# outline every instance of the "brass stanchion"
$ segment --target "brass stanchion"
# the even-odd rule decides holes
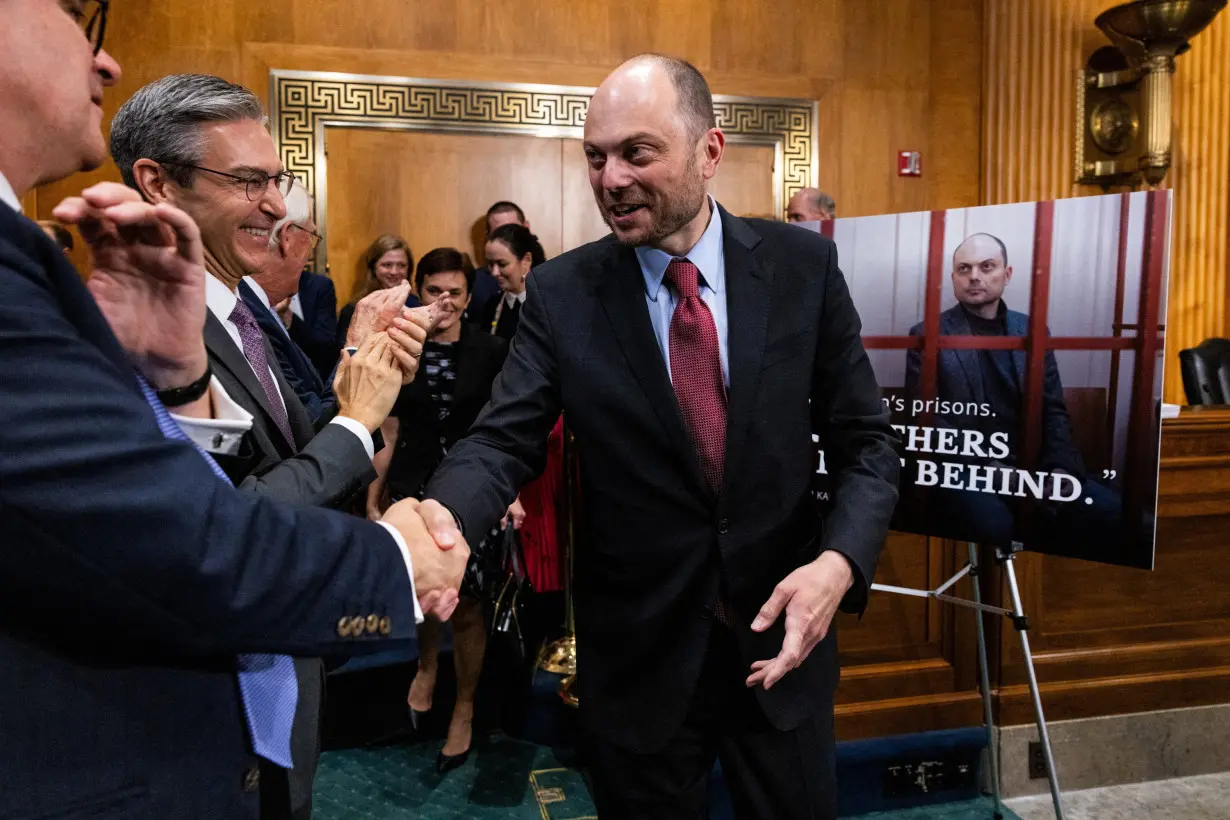
[[[571,706],[579,704],[574,692],[576,671],[576,652],[575,619],[573,600],[573,582],[576,496],[575,489],[575,443],[566,421],[563,427],[563,455],[566,533],[563,545],[566,565],[564,582],[565,600],[565,633],[563,637],[545,646],[539,658],[538,667],[546,672],[567,676],[561,683],[560,692],[562,699]]]

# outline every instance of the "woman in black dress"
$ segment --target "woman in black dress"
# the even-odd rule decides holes
[[[504,340],[462,322],[476,273],[467,256],[452,248],[438,248],[427,253],[418,263],[414,278],[422,304],[439,304],[440,320],[424,344],[418,377],[403,389],[390,417],[382,429],[386,445],[374,461],[379,476],[368,490],[368,516],[377,521],[389,503],[405,498],[422,498],[427,483],[451,446],[464,436],[490,398],[492,383],[502,367],[508,347]],[[454,653],[458,690],[446,742],[437,760],[437,769],[442,774],[466,762],[471,744],[476,692],[487,644],[483,603],[499,569],[491,566],[499,529],[474,546],[462,587],[461,600],[453,616]],[[430,620],[419,626],[419,668],[407,698],[413,722],[417,723],[431,707],[435,685],[442,626]],[[517,502],[509,510],[511,525],[519,528],[523,514]]]
[[[532,267],[545,262],[545,254],[536,236],[526,227],[515,222],[498,226],[488,237],[485,248],[485,255],[491,272],[502,289],[480,312],[479,325],[486,331],[510,341],[515,334],[526,295],[526,280]]]

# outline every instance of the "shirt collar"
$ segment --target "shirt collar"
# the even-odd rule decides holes
[[[232,291],[223,283],[212,274],[207,273],[205,283],[207,306],[217,319],[223,323],[230,322],[230,317],[235,307],[238,297],[236,293]]]
[[[520,293],[516,294],[508,292],[504,292],[504,301],[509,308],[513,307],[515,303],[524,303],[528,290],[524,290]]]
[[[716,293],[724,293],[724,268],[721,263],[723,250],[723,237],[720,213],[713,197],[709,195],[710,217],[708,226],[694,247],[683,255],[698,268],[703,283]],[[647,296],[657,302],[667,267],[674,257],[662,250],[645,247],[636,247],[635,252],[644,277]]]
[[[253,292],[258,298],[261,304],[265,306],[270,306],[270,301],[267,294],[255,279],[250,276],[245,276],[243,281]]]
[[[4,174],[0,172],[0,201],[7,205],[20,214],[22,210],[20,201]]]

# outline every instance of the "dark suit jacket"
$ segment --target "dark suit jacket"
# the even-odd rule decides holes
[[[237,286],[239,295],[249,307],[275,354],[283,376],[303,405],[314,425],[318,427],[333,418],[337,412],[337,402],[332,390],[333,372],[327,373],[327,382],[318,373],[315,365],[308,356],[290,336],[280,321],[244,281]]]
[[[461,340],[455,345],[454,360],[457,374],[449,416],[441,422],[425,374],[403,388],[393,411],[399,422],[398,436],[388,471],[388,491],[398,497],[414,497],[441,461],[441,440],[448,449],[464,436],[491,397],[492,385],[506,358],[508,346],[503,339],[480,331],[475,327],[463,324]]]
[[[565,254],[533,270],[518,332],[489,404],[466,438],[453,447],[426,492],[454,510],[470,538],[486,531],[543,464],[547,436],[562,410],[579,444],[585,534],[574,558],[581,718],[591,732],[638,751],[658,749],[681,726],[702,665],[720,580],[745,662],[773,657],[782,646],[784,618],[759,636],[746,627],[782,578],[826,549],[847,555],[859,576],[846,607],[862,606],[897,498],[898,445],[860,338],[860,324],[829,239],[785,224],[734,217],[721,210],[726,271],[730,379],[724,486],[717,496],[708,489],[649,320],[644,282],[634,251],[608,237]],[[833,631],[800,667],[758,698],[769,720],[780,729],[791,728],[817,709],[828,709],[839,672]],[[815,464],[812,434],[819,434],[835,484],[831,505],[822,520],[809,492]]]
[[[307,355],[313,363],[320,378],[327,382],[338,360],[339,347],[335,343],[337,324],[336,294],[332,280],[328,277],[305,271],[300,274],[298,293],[304,318],[293,317],[289,331],[290,337]]]
[[[285,404],[298,453],[293,452],[274,421],[268,399],[243,353],[213,313],[207,313],[204,331],[206,346],[213,372],[233,400],[253,415],[253,428],[245,437],[243,452],[236,456],[218,456],[217,461],[238,486],[289,502],[313,506],[342,507],[375,478],[375,470],[363,445],[353,433],[339,425],[324,424],[318,432],[304,407],[276,365],[276,357],[266,337],[265,350]]]
[[[465,314],[466,321],[473,323],[481,322],[480,313],[495,296],[502,294],[499,283],[486,266],[476,268],[474,285],[471,291],[471,300],[470,305]],[[490,329],[489,324],[486,329]]]
[[[501,291],[488,301],[479,312],[475,326],[484,332],[491,333],[493,324],[495,324],[496,335],[510,341],[515,335],[519,325],[521,309],[514,311],[506,306],[501,310],[497,325],[496,313],[505,295]]]
[[[256,818],[258,792],[244,790],[245,772],[254,765],[235,673],[236,652],[269,652],[314,656],[394,649],[413,638],[416,628],[402,558],[386,532],[375,524],[332,512],[294,507],[235,490],[218,481],[195,447],[164,438],[135,381],[129,362],[70,263],[36,225],[0,205],[0,671],[0,817]],[[390,636],[339,629],[339,620],[372,614],[389,617]]]
[[[1073,440],[1061,382],[1054,353],[1048,350],[1045,358],[1042,439],[1037,465],[1039,469],[1050,470],[1061,468],[1078,477],[1084,476],[1083,460]],[[938,398],[951,401],[980,403],[988,401],[977,350],[940,350],[938,361]],[[959,304],[940,314],[940,335],[973,335],[964,308]],[[907,355],[906,393],[911,396],[916,395],[920,384],[921,357],[918,350],[910,350]],[[1025,337],[1028,332],[1028,315],[1007,309],[1005,317],[1007,336]],[[1026,370],[1025,351],[1012,351],[1020,392],[1024,394]],[[922,335],[924,326],[920,323],[911,328],[910,335]],[[966,416],[961,425],[969,424]],[[1024,413],[1023,406],[1017,413]]]

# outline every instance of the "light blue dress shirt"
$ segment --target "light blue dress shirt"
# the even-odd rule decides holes
[[[700,271],[699,294],[712,314],[718,335],[721,364],[725,386],[729,389],[728,338],[728,321],[725,286],[725,265],[721,221],[716,202],[709,196],[710,221],[703,235],[696,244],[685,256]],[[635,251],[645,281],[646,299],[651,323],[669,376],[670,372],[669,331],[672,316],[678,302],[678,296],[673,287],[665,281],[666,268],[675,257],[661,250],[638,246]]]

